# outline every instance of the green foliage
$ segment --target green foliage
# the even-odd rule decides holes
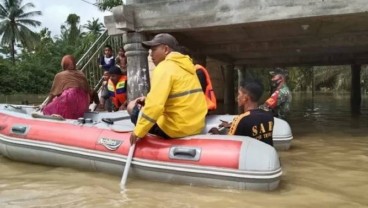
[[[103,24],[101,22],[100,23],[98,18],[96,19],[93,18],[92,21],[88,20],[87,22],[88,23],[84,25],[84,28],[87,29],[89,34],[93,34],[96,37],[98,37],[104,30],[105,29]]]
[[[65,29],[61,35],[55,39],[50,37],[51,32],[46,28],[35,34],[36,41],[37,43],[31,51],[27,48],[21,48],[22,52],[17,57],[15,65],[10,60],[5,57],[0,59],[0,94],[26,93],[41,94],[47,94],[51,87],[54,75],[62,69],[60,63],[63,56],[67,54],[71,54],[75,56],[77,60],[83,55],[97,38],[94,34],[89,33],[85,34],[81,32],[79,24],[79,16],[75,15],[69,15],[68,19],[64,27]],[[8,54],[7,46],[2,48],[2,53]]]
[[[287,82],[290,89],[294,91],[303,91],[312,90],[313,72],[313,68],[311,67],[291,67],[289,68],[288,69],[288,78]]]
[[[4,0],[2,5],[0,3],[0,37],[2,34],[1,45],[11,48],[10,49],[11,55],[13,63],[15,63],[15,44],[20,41],[25,48],[32,49],[35,45],[36,41],[36,37],[35,33],[31,31],[28,27],[33,27],[40,26],[41,22],[31,19],[32,17],[41,15],[42,13],[39,11],[26,11],[29,9],[34,8],[34,4],[30,3],[22,4],[24,2],[21,0]]]
[[[0,65],[0,86],[1,86],[0,90],[0,94],[10,94],[20,89],[17,85],[19,81],[14,79],[17,77],[17,73],[16,70],[13,70],[11,62],[8,60],[1,60]]]
[[[116,6],[122,5],[122,1],[120,0],[96,0],[96,3],[98,7],[101,11],[104,11],[109,10]]]
[[[79,24],[80,20],[80,18],[78,15],[74,14],[69,14],[65,23],[67,24],[61,26],[61,31],[63,40],[66,40],[69,46],[70,45],[76,45],[81,35],[83,35],[81,31],[81,28]]]

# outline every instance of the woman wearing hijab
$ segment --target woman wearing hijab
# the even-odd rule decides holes
[[[44,115],[51,115],[56,114],[61,116],[67,119],[76,119],[83,116],[88,109],[90,101],[90,89],[86,78],[84,74],[80,71],[76,69],[76,63],[74,57],[71,55],[67,55],[62,58],[61,65],[63,70],[55,75],[52,87],[50,92],[48,101],[43,109]]]

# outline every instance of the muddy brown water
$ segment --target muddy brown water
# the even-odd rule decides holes
[[[59,167],[51,167],[12,161],[0,156],[0,208],[9,208],[40,207],[44,208],[65,207],[158,207],[163,208],[182,207],[250,207],[254,208],[263,207],[283,208],[288,207],[303,207],[307,208],[326,207],[336,208],[351,207],[368,207],[368,97],[364,96],[362,100],[362,115],[358,117],[350,116],[349,95],[317,94],[313,102],[309,94],[296,94],[292,105],[293,111],[288,120],[293,132],[294,139],[290,150],[279,152],[283,170],[283,175],[279,186],[277,190],[269,192],[245,191],[160,183],[129,177],[126,191],[122,194],[119,187],[120,177],[118,176]]]

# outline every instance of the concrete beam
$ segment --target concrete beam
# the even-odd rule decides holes
[[[261,22],[288,19],[293,19],[324,16],[349,14],[356,13],[363,13],[368,11],[368,5],[366,0],[333,0],[262,0],[258,1],[250,0],[233,0],[229,1],[213,0],[168,0],[166,1],[141,1],[137,3],[133,2],[129,5],[123,5],[119,10],[125,11],[125,7],[132,6],[134,11],[134,30],[147,32],[174,31],[197,28],[214,27],[242,24],[256,22]],[[124,18],[115,18],[118,20],[117,25],[124,25]]]
[[[108,30],[108,34],[112,36],[116,35],[120,35],[127,32],[125,32],[125,31],[117,29],[116,26],[115,21],[113,15],[109,15],[111,16],[104,16],[104,20],[105,26],[107,29]]]
[[[112,11],[115,23],[116,28],[121,30],[128,31],[134,31],[135,26],[134,25],[133,7],[129,5],[122,5],[113,8]]]
[[[279,66],[283,67],[292,66],[313,66],[336,65],[350,65],[351,63],[362,64],[368,64],[368,53],[365,54],[340,54],[332,55],[328,54],[320,55],[314,55],[295,57],[272,57],[268,58],[246,59],[241,59],[235,62],[236,65],[242,64],[248,67],[272,67]]]
[[[368,33],[350,33],[346,34],[338,34],[333,36],[325,37],[309,37],[299,37],[287,38],[280,40],[257,41],[247,40],[241,40],[233,42],[221,43],[209,45],[198,49],[198,53],[209,54],[220,54],[226,52],[238,53],[239,52],[247,52],[251,51],[256,52],[269,52],[273,50],[282,50],[293,49],[294,52],[298,52],[305,51],[312,49],[315,51],[320,51],[328,50],[333,51],[333,48],[364,47],[368,45]]]

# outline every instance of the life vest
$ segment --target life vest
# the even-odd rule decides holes
[[[215,93],[214,93],[210,77],[206,69],[202,66],[198,64],[195,65],[196,70],[201,70],[205,75],[207,85],[206,86],[204,94],[205,92],[205,94],[208,110],[215,110],[217,107],[217,103]]]
[[[268,107],[272,109],[275,109],[277,107],[278,103],[278,99],[280,91],[278,90],[276,90],[271,96],[271,97],[267,99],[265,103],[267,106]]]
[[[107,86],[109,94],[112,99],[113,105],[114,103],[115,108],[119,108],[120,106],[126,102],[127,98],[127,93],[126,95],[127,88],[126,84],[127,78],[125,75],[121,76],[121,77],[116,85],[111,81],[111,79],[108,80],[108,86]]]

